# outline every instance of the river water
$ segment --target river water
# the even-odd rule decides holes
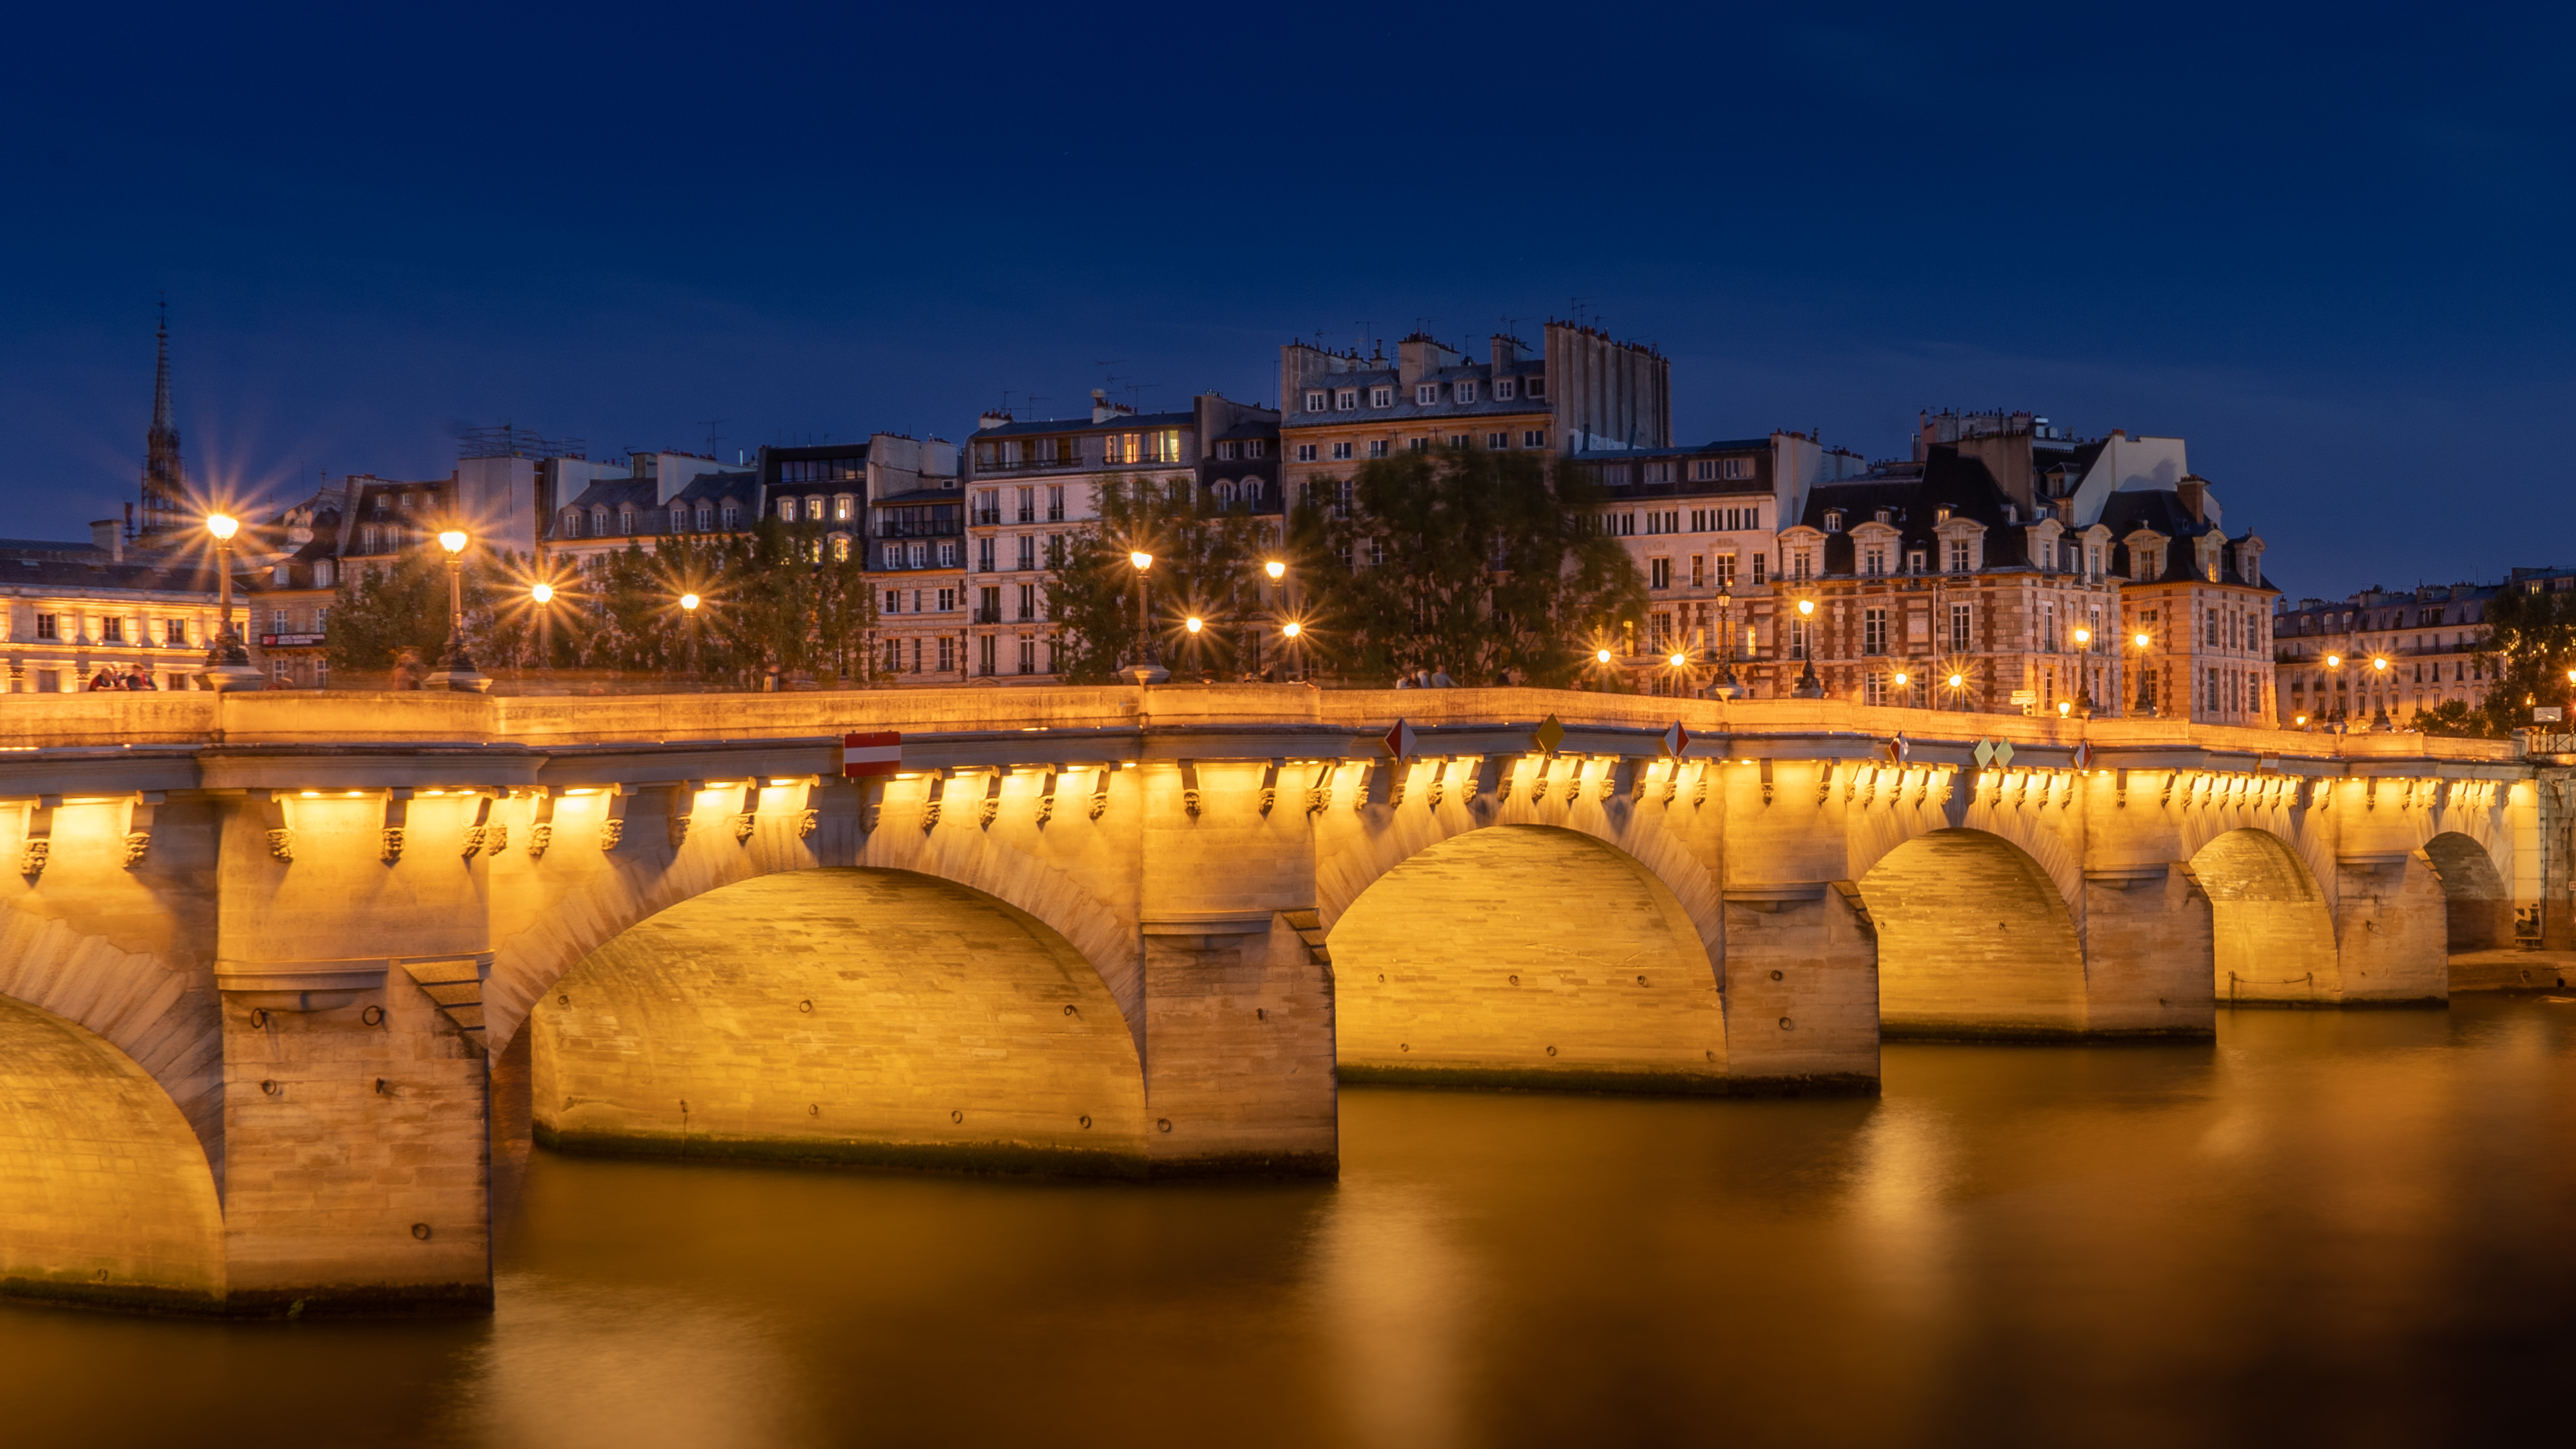
[[[2488,1443],[2565,1431],[2563,1382],[2576,1348],[2576,1002],[2484,996],[2438,1011],[2222,1011],[2215,1044],[2100,1047],[1889,1046],[1879,1100],[1720,1101],[1351,1089],[1342,1096],[1343,1172],[1337,1184],[1101,1186],[536,1157],[501,1227],[497,1310],[487,1321],[215,1324],[0,1305],[0,1444],[825,1445],[1003,1441],[1108,1445],[1857,1444]]]

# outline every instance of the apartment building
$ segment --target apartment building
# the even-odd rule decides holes
[[[2484,645],[2487,607],[2505,592],[2558,593],[2576,590],[2576,567],[2513,568],[2502,583],[2433,585],[2401,592],[2371,587],[2334,602],[2305,597],[2294,608],[2280,600],[2272,621],[2280,722],[2295,727],[2342,724],[2405,728],[2417,713],[2455,702],[2474,708],[2484,703],[2491,680],[2478,653]]]
[[[1349,481],[1359,464],[1403,450],[1467,447],[1558,455],[1667,448],[1671,445],[1669,362],[1645,345],[1616,341],[1597,329],[1550,321],[1536,353],[1517,337],[1493,334],[1482,362],[1419,332],[1400,341],[1392,363],[1379,350],[1366,357],[1293,342],[1281,348],[1281,481],[1290,509],[1321,489],[1320,502],[1347,502]]]
[[[968,444],[969,676],[1036,683],[1054,680],[1054,639],[1046,591],[1072,532],[1098,520],[1101,493],[1106,484],[1139,480],[1159,489],[1188,491],[1207,512],[1237,512],[1278,517],[1278,413],[1207,392],[1194,397],[1188,409],[1142,415],[1094,390],[1090,420],[1017,420],[1002,412],[985,414]]]
[[[2134,659],[2139,687],[2128,709],[2211,723],[2271,726],[2278,718],[2270,625],[2278,592],[2263,579],[2264,541],[2250,531],[2232,538],[2224,532],[2220,507],[2206,481],[2186,472],[2171,490],[2127,490],[2110,495],[2099,521],[2118,540],[2112,567],[2122,577],[2123,639]]]
[[[0,539],[0,692],[78,692],[101,668],[142,673],[159,689],[193,688],[217,626],[217,580],[212,549],[185,546],[183,534],[165,530],[157,548],[128,545],[119,519],[93,523],[90,543]]]
[[[570,573],[588,559],[636,545],[651,553],[667,537],[747,532],[763,509],[759,471],[742,463],[729,467],[710,455],[663,451],[634,453],[621,460],[556,460],[546,492],[563,498],[553,509],[541,544],[548,571]]]
[[[1624,622],[1617,645],[1621,669],[1653,689],[1668,692],[1696,687],[1666,665],[1670,656],[1683,653],[1702,672],[1733,660],[1738,685],[1759,698],[1773,693],[1766,673],[1740,667],[1769,657],[1777,604],[1776,546],[1779,527],[1800,517],[1807,493],[1819,483],[1857,476],[1865,465],[1857,454],[1825,448],[1801,432],[1775,432],[1768,437],[1714,442],[1702,446],[1575,454],[1571,462],[1592,474],[1608,498],[1595,526],[1622,541],[1646,582],[1650,604],[1645,618]]]
[[[868,535],[866,563],[878,601],[875,665],[880,680],[899,685],[958,683],[968,678],[966,504],[959,447],[938,438],[918,441],[895,434],[873,435],[863,461]],[[829,481],[835,506],[841,480]]]

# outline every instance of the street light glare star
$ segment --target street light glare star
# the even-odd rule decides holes
[[[1204,624],[1202,619],[1194,615],[1185,620],[1184,628],[1191,634],[1196,634],[1202,631]]]
[[[697,609],[702,602],[700,596],[692,592],[683,594],[679,601],[680,605],[684,610],[693,611]]]
[[[1265,571],[1268,577],[1275,581],[1282,579],[1286,571],[1286,566],[1284,562],[1276,560],[1265,563]]]
[[[468,536],[463,530],[449,529],[438,534],[437,539],[443,549],[450,554],[460,553],[467,546]]]
[[[2135,635],[2134,640],[2135,646],[2142,650],[2150,647],[2151,640],[2148,634],[2142,632]]]
[[[1682,652],[1676,652],[1669,656],[1668,661],[1671,666],[1677,668],[1685,667],[1688,657]]]
[[[1605,648],[1596,650],[1596,662],[1603,664],[1609,663],[1612,657],[1611,652]]]
[[[1129,556],[1130,563],[1136,570],[1143,571],[1149,569],[1154,560],[1153,555],[1143,551],[1132,551]]]
[[[238,521],[230,516],[221,514],[209,514],[206,520],[208,530],[219,540],[228,540],[234,537],[239,527]]]
[[[1302,626],[1295,621],[1290,621],[1283,625],[1282,630],[1284,636],[1292,639],[1298,637],[1302,632]]]
[[[541,605],[549,603],[554,596],[554,591],[550,583],[540,582],[532,586],[530,596],[534,602]]]

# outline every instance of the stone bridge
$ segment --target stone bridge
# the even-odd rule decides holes
[[[18,1293],[225,1312],[489,1303],[489,1207],[496,1119],[563,1149],[1134,1176],[1334,1171],[1338,1080],[1700,1092],[1875,1091],[1881,1039],[2210,1034],[2218,1003],[2441,1003],[2449,954],[2503,946],[2565,880],[2560,769],[2484,742],[1926,713],[1800,701],[1718,703],[1506,689],[1384,693],[1244,687],[595,698],[265,693],[15,696],[1,715],[0,978],[0,1286]],[[841,734],[901,730],[902,774],[877,782],[841,778]],[[1401,715],[1419,732],[1413,757],[1393,761],[1381,739]]]

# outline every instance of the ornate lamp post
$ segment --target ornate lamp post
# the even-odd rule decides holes
[[[1737,679],[1733,666],[1736,658],[1736,640],[1732,624],[1732,602],[1731,587],[1722,585],[1720,594],[1721,626],[1725,632],[1726,642],[1719,675],[1711,692],[1718,698],[1728,700],[1740,699],[1746,692]]]
[[[539,639],[538,647],[541,661],[540,678],[545,685],[550,686],[555,682],[551,646],[551,602],[556,592],[549,582],[539,581],[531,587],[530,598],[537,608]]]
[[[1201,636],[1206,623],[1200,616],[1193,614],[1185,619],[1184,628],[1187,636],[1186,645],[1189,656],[1187,662],[1192,669],[1200,668]]]
[[[232,623],[232,590],[230,570],[230,541],[239,530],[238,520],[220,513],[207,515],[206,526],[217,542],[220,622],[216,636],[210,643],[201,678],[208,688],[218,691],[259,688],[261,679]]]
[[[2152,689],[2152,676],[2149,668],[2148,653],[2152,643],[2151,635],[2143,630],[2132,636],[2138,657],[2138,693],[2134,708],[2140,717],[2151,717],[2157,712]]]
[[[488,690],[492,681],[477,671],[466,652],[464,642],[464,621],[461,599],[461,554],[471,540],[463,530],[450,528],[437,535],[437,539],[446,556],[446,566],[450,584],[451,626],[447,647],[442,658],[442,671],[448,688],[454,691],[477,692]]]
[[[1800,678],[1793,692],[1793,697],[1804,699],[1821,699],[1825,693],[1822,683],[1813,667],[1814,641],[1812,626],[1815,604],[1814,599],[1802,598],[1795,603],[1799,616],[1796,626],[1803,666]]]
[[[1281,624],[1281,632],[1284,642],[1284,649],[1288,656],[1290,673],[1302,676],[1300,655],[1303,627],[1296,619],[1290,619]]]
[[[2374,707],[2373,726],[2379,728],[2387,728],[2390,722],[2387,715],[2384,688],[2386,684],[2390,662],[2385,656],[2374,656],[2371,662],[2375,677],[2373,683],[2374,697],[2378,702]]]
[[[1284,583],[1287,566],[1283,560],[1273,559],[1264,563],[1263,571],[1276,595],[1274,602],[1284,611],[1290,607]],[[1252,671],[1256,676],[1262,671],[1263,663],[1260,654],[1260,636],[1256,631],[1253,635],[1254,656],[1251,661]]]
[[[1147,607],[1147,574],[1154,561],[1153,554],[1137,549],[1128,555],[1135,577],[1138,630],[1136,655],[1122,672],[1140,687],[1169,679],[1169,671],[1162,667],[1156,658],[1152,643]]]
[[[684,627],[687,632],[687,681],[693,691],[701,688],[697,612],[703,600],[695,592],[684,592],[677,601],[684,614]]]

